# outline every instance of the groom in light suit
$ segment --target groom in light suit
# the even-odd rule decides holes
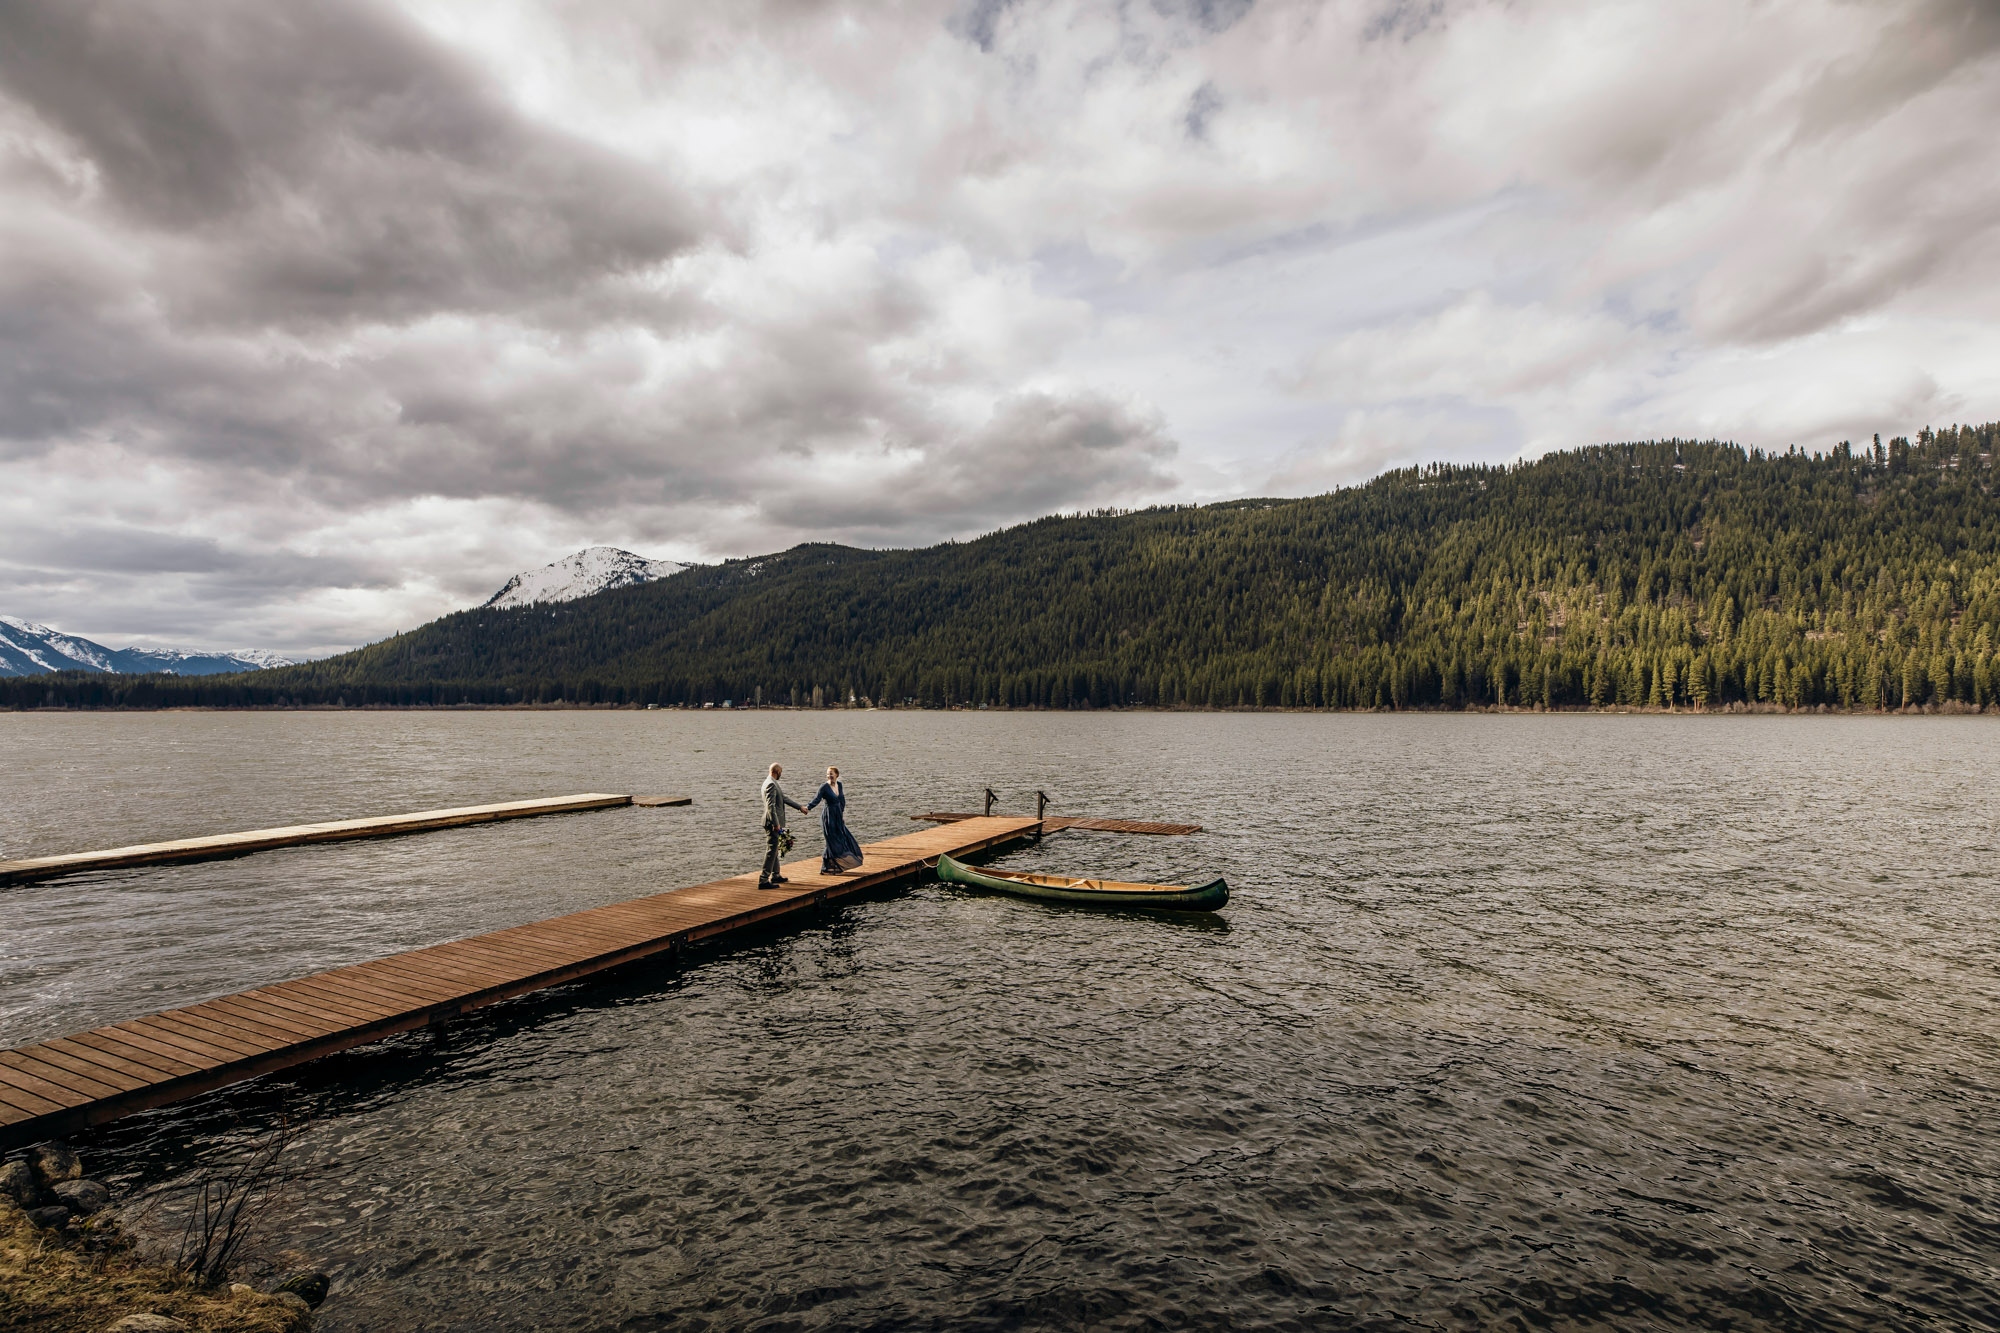
[[[781,788],[782,765],[773,762],[761,789],[764,812],[764,827],[767,837],[767,855],[759,879],[758,888],[772,888],[787,882],[780,872],[780,836],[785,829],[786,807],[805,813],[805,807],[787,797]]]

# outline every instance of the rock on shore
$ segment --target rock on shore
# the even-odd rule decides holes
[[[111,1196],[108,1188],[99,1182],[85,1178],[60,1182],[51,1188],[49,1192],[57,1202],[66,1207],[74,1214],[89,1215],[97,1212],[109,1203]]]
[[[41,1186],[34,1173],[27,1163],[21,1160],[11,1160],[0,1166],[0,1198],[25,1211],[37,1207],[41,1197]]]
[[[36,1145],[28,1150],[26,1157],[27,1164],[42,1187],[48,1189],[62,1182],[79,1179],[83,1176],[82,1162],[67,1145],[57,1140]]]

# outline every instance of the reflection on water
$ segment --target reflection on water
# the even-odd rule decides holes
[[[580,790],[686,791],[693,808],[606,812],[0,890],[0,1041],[12,1044],[333,965],[752,868],[756,777],[775,758],[801,776],[839,762],[863,839],[908,830],[906,813],[971,800],[989,782],[1017,809],[1044,786],[1062,811],[1202,822],[1190,840],[1068,833],[1001,860],[1010,866],[1183,883],[1222,872],[1236,895],[1219,926],[1184,917],[1076,911],[928,886],[839,906],[798,925],[537,997],[92,1134],[80,1145],[125,1186],[176,1180],[278,1119],[302,1120],[314,1186],[284,1212],[280,1232],[337,1275],[324,1329],[1705,1327],[1739,1329],[2000,1327],[2000,1148],[1993,1143],[2000,1026],[1998,729],[1987,719],[806,714],[0,715],[0,855],[32,854],[311,819]]]

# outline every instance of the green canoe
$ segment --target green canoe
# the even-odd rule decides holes
[[[1041,900],[1094,906],[1205,911],[1217,910],[1228,902],[1229,890],[1225,880],[1219,877],[1198,886],[1159,885],[974,868],[942,855],[936,868],[940,880]]]

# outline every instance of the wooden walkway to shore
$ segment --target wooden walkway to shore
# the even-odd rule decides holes
[[[0,886],[98,870],[226,858],[283,847],[313,843],[396,836],[495,821],[592,810],[633,804],[633,796],[586,792],[574,795],[256,830],[79,853],[0,862]]]
[[[863,866],[842,876],[820,876],[816,858],[786,866],[790,882],[775,890],[758,890],[755,872],[349,966],[0,1053],[0,1151],[78,1130],[443,1020],[487,1004],[576,979],[934,869],[938,855],[967,856],[1033,836],[1042,825],[1031,817],[977,817],[865,845]]]

